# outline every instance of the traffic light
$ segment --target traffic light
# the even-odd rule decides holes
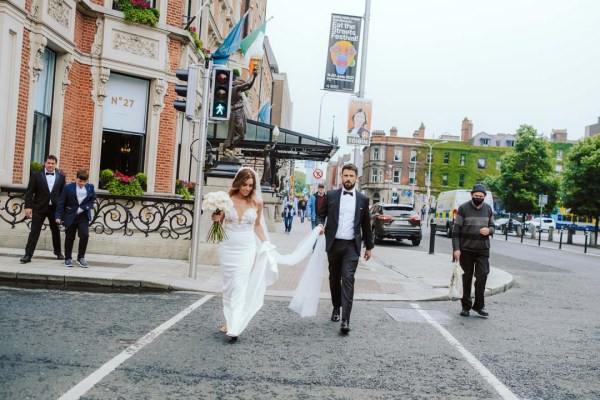
[[[220,121],[228,120],[230,115],[231,94],[232,88],[232,71],[227,67],[219,65],[214,67],[212,72],[211,101],[209,117],[213,120]]]
[[[178,96],[185,97],[185,100],[174,100],[174,108],[179,111],[185,112],[186,119],[191,120],[195,119],[196,97],[196,91],[198,80],[198,68],[195,64],[186,69],[178,69],[176,72],[176,77],[182,81],[187,82],[187,84],[175,85],[175,90]]]

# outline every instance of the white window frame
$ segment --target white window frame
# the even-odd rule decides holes
[[[394,152],[394,162],[402,162],[402,147],[395,147]]]
[[[379,147],[373,147],[372,159],[375,160],[380,160],[380,156]]]
[[[401,170],[399,170],[395,169],[394,171],[393,169],[393,183],[396,184],[400,184],[401,176]]]

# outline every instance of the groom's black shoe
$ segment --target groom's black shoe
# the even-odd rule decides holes
[[[342,320],[341,324],[340,331],[342,334],[347,334],[350,330],[349,325],[349,321],[347,320]]]
[[[340,309],[338,308],[334,308],[332,313],[331,320],[331,321],[336,322],[340,321]]]

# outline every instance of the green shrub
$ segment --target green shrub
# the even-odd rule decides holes
[[[183,180],[177,179],[176,182],[176,194],[181,195],[184,199],[188,200],[191,199],[195,192],[195,184],[191,182],[188,182]]]
[[[139,182],[134,178],[126,182],[115,178],[108,182],[106,189],[108,190],[110,194],[116,195],[133,196],[144,196],[144,191]]]
[[[31,162],[30,165],[30,173],[34,173],[39,171],[43,169],[43,167],[40,163],[36,162]]]
[[[108,182],[114,179],[114,173],[111,169],[106,169],[101,171],[100,176],[99,188],[102,189],[106,189],[107,187]]]
[[[135,175],[135,178],[138,182],[139,180],[140,185],[145,192],[147,189],[147,175],[143,173],[140,172]]]
[[[150,7],[149,3],[144,0],[115,0],[118,6],[118,9],[124,13],[125,20],[136,23],[149,25],[150,26],[155,26],[157,25],[160,14],[158,9]]]

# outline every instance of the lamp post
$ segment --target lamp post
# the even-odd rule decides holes
[[[419,142],[419,144],[423,144],[429,146],[429,160],[428,173],[426,181],[427,190],[426,203],[426,213],[425,217],[428,225],[429,221],[430,197],[431,175],[432,154],[432,150],[434,146],[438,144],[447,143],[447,141],[440,141],[432,144],[424,142]]]
[[[322,109],[324,97],[328,94],[333,93],[330,91],[326,91],[322,96],[321,98],[319,112],[318,131],[318,137],[320,140],[321,122]]]

